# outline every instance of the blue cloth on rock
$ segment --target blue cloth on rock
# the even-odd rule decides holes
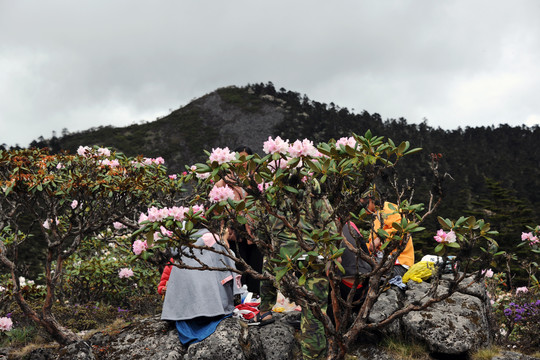
[[[188,345],[199,342],[203,340],[215,332],[216,328],[223,319],[232,316],[232,313],[227,315],[221,315],[213,317],[199,317],[188,320],[180,320],[176,321],[176,326],[180,342],[184,345]]]

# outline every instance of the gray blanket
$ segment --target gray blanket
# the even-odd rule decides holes
[[[163,320],[187,320],[202,316],[209,317],[233,313],[234,308],[234,295],[239,294],[241,288],[240,275],[230,271],[205,271],[182,269],[173,266],[167,285],[167,289],[164,301],[161,318]],[[205,264],[212,267],[224,267],[224,265],[235,268],[234,262],[228,257],[206,250],[194,250],[196,257]],[[186,264],[192,266],[200,266],[196,260],[183,256],[182,261]],[[211,246],[219,250],[225,250],[223,246],[216,243]],[[202,238],[198,238],[196,245],[204,245]],[[197,233],[202,236],[204,231]]]

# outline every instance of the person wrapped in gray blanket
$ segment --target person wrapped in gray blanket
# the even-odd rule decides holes
[[[241,293],[240,275],[230,270],[224,271],[181,269],[173,265],[174,259],[170,258],[171,263],[164,269],[158,289],[158,293],[164,295],[164,300],[161,318],[163,320],[175,321],[181,343],[185,345],[200,341],[212,334],[221,320],[232,315],[234,308],[234,296]],[[197,259],[180,254],[180,261],[187,266],[199,267],[202,265],[198,261],[210,267],[235,269],[234,261],[222,254],[203,249],[193,249],[193,254]],[[207,246],[227,253],[227,248],[217,242],[218,236],[203,228],[195,233],[195,246]]]

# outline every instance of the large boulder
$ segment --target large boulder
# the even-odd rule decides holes
[[[453,355],[469,353],[479,348],[489,345],[491,339],[490,334],[489,317],[490,309],[485,286],[476,282],[471,278],[466,278],[462,284],[452,296],[443,301],[432,305],[424,310],[411,312],[391,324],[383,332],[394,336],[412,339],[417,342],[426,344],[430,352],[444,354]],[[426,282],[418,283],[409,280],[407,291],[402,291],[393,287],[381,295],[371,311],[369,319],[372,322],[380,321],[396,310],[409,304],[424,304],[429,298],[431,284]],[[437,294],[444,294],[450,285],[450,278],[444,276],[437,289]]]
[[[262,327],[249,327],[243,322],[233,318],[224,319],[219,325],[214,333],[201,342],[185,347],[180,342],[175,328],[172,323],[161,321],[158,316],[141,320],[134,325],[124,329],[118,334],[112,337],[99,333],[94,335],[90,340],[99,359],[115,360],[130,359],[182,360],[207,360],[226,359],[249,360],[284,360],[293,359],[298,352],[298,345],[295,339],[293,327],[287,323],[287,318],[296,315],[282,316],[276,314],[277,321]]]

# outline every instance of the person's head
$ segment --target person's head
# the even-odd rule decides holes
[[[239,145],[241,146],[237,146],[233,151],[245,156],[254,154],[250,147],[243,145]]]

